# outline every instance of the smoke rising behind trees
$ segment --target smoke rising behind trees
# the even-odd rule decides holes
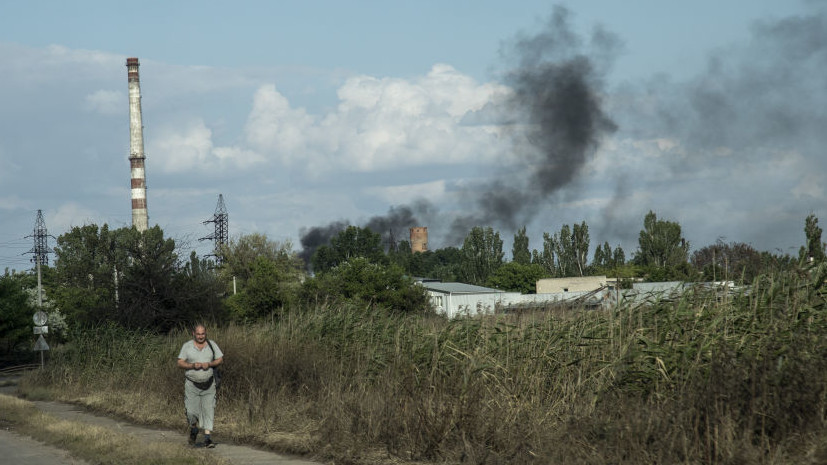
[[[651,208],[668,213],[660,206],[680,204],[667,184],[675,186],[694,178],[696,198],[688,198],[680,213],[685,221],[702,221],[712,211],[727,211],[732,223],[704,234],[710,238],[708,244],[692,244],[699,247],[715,242],[716,237],[735,237],[747,243],[776,243],[790,224],[799,224],[808,213],[820,208],[823,199],[827,159],[823,155],[827,140],[827,89],[823,77],[827,67],[827,17],[822,10],[809,15],[762,21],[752,25],[750,41],[718,49],[710,54],[705,71],[684,82],[678,82],[665,75],[656,76],[644,83],[627,83],[614,90],[610,111],[627,133],[626,138],[654,142],[662,149],[657,161],[659,173],[652,175],[643,163],[622,174],[635,177],[639,191],[654,188],[663,193],[663,198],[652,201]],[[760,212],[758,222],[748,229],[739,225],[755,212]],[[720,193],[715,198],[703,194],[711,192]],[[730,194],[721,195],[724,185]]]
[[[537,203],[547,201],[575,178],[597,148],[602,137],[615,130],[616,126],[601,108],[606,65],[617,48],[617,40],[602,29],[597,29],[585,48],[584,39],[576,35],[569,25],[569,11],[558,6],[543,30],[534,35],[521,36],[503,48],[507,59],[517,64],[503,76],[513,92],[505,98],[485,110],[502,124],[508,122],[504,135],[513,141],[513,151],[499,163],[500,174],[494,178],[464,187],[457,193],[462,213],[441,211],[427,199],[419,199],[410,205],[392,207],[387,215],[371,218],[364,226],[382,234],[392,231],[404,234],[412,226],[427,224],[432,231],[439,231],[442,224],[451,224],[441,242],[457,246],[472,227],[482,225],[491,225],[512,231],[531,220],[537,210]],[[325,243],[348,222],[338,221],[325,226],[310,228],[302,233],[303,257],[309,258],[317,247]]]
[[[773,243],[793,224],[820,207],[827,164],[822,148],[827,146],[827,89],[822,80],[827,67],[827,16],[819,10],[809,15],[755,22],[748,42],[720,48],[709,54],[706,70],[682,82],[665,75],[656,75],[643,82],[625,82],[607,89],[606,78],[623,47],[621,38],[598,26],[588,38],[578,34],[571,28],[571,12],[559,6],[541,31],[518,36],[503,47],[504,61],[512,65],[501,77],[512,92],[506,98],[465,119],[469,121],[497,121],[514,150],[499,161],[497,175],[455,188],[458,209],[442,210],[422,199],[417,207],[395,206],[386,217],[374,217],[371,222],[404,234],[411,225],[428,225],[434,243],[456,246],[474,225],[490,225],[509,233],[554,209],[556,204],[576,201],[578,197],[601,198],[600,214],[588,220],[597,241],[624,242],[630,251],[646,211],[652,210],[664,217],[695,224],[694,236],[709,237],[709,243],[724,237],[745,242]],[[710,211],[726,211],[731,223],[709,222]],[[737,224],[748,216],[760,226],[744,229]],[[598,173],[597,179],[580,179],[586,170]],[[775,188],[763,190],[756,187],[769,183]],[[789,194],[779,199],[777,187]],[[720,195],[726,185],[732,195]],[[801,204],[812,205],[808,211],[801,211]]]

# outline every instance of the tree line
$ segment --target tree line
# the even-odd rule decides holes
[[[587,223],[564,225],[555,233],[544,233],[540,248],[531,249],[525,226],[514,234],[510,260],[506,260],[501,234],[490,227],[472,227],[460,247],[447,247],[431,251],[413,253],[407,240],[387,248],[378,232],[355,226],[347,226],[313,254],[309,264],[302,260],[289,242],[274,241],[261,234],[240,235],[218,250],[214,261],[192,253],[183,258],[175,242],[156,226],[142,233],[133,228],[110,229],[106,224],[74,227],[56,239],[54,266],[43,266],[44,309],[50,313],[53,340],[67,337],[72,328],[111,322],[130,328],[144,328],[164,332],[196,320],[251,322],[289,308],[318,308],[337,303],[395,312],[417,312],[430,308],[423,287],[411,285],[417,277],[454,281],[531,294],[540,278],[603,275],[630,282],[634,280],[730,280],[749,284],[756,276],[786,269],[800,262],[825,260],[825,248],[816,216],[810,214],[805,221],[806,240],[797,257],[758,251],[748,244],[717,242],[690,253],[690,244],[683,238],[680,225],[650,212],[645,216],[636,251],[629,258],[623,249],[605,242],[592,247]],[[31,338],[31,317],[36,307],[36,280],[31,272],[6,272],[0,279],[0,340],[6,353]]]

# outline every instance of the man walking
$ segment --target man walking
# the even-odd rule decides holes
[[[185,370],[185,404],[188,423],[190,430],[188,444],[195,445],[199,429],[199,423],[204,432],[205,437],[204,446],[211,449],[216,446],[211,439],[211,433],[213,429],[216,387],[213,369],[223,363],[223,354],[216,343],[207,339],[205,325],[197,324],[193,330],[193,339],[184,343],[178,356],[177,365]]]

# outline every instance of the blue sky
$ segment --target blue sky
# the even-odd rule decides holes
[[[604,113],[618,129],[599,133],[570,179],[539,196],[527,195],[532,203],[506,222],[491,215],[476,198],[503,181],[531,189],[526,170],[534,169],[523,130],[491,112],[514,91],[508,77],[518,64],[515,44],[549,30],[556,4],[538,1],[372,2],[363,1],[243,2],[5,2],[0,9],[0,239],[0,268],[26,269],[36,211],[42,208],[50,234],[58,236],[72,226],[94,223],[117,227],[130,224],[126,57],[140,57],[150,224],[158,224],[187,249],[208,253],[210,244],[196,240],[212,232],[200,222],[211,217],[219,193],[223,194],[230,215],[230,235],[257,232],[299,245],[303,230],[340,221],[361,224],[423,199],[437,209],[417,219],[432,231],[431,247],[458,245],[448,225],[461,215],[490,222],[510,244],[514,223],[526,224],[533,248],[540,248],[542,233],[559,231],[561,224],[588,222],[593,243],[620,245],[632,255],[646,211],[679,223],[694,249],[721,240],[747,242],[759,249],[795,253],[804,240],[804,218],[811,213],[824,217],[824,130],[827,90],[822,83],[826,62],[825,3],[812,1],[690,2],[584,0],[557,4],[566,9],[563,30],[574,38],[568,49],[548,59],[584,54],[598,67],[593,83]],[[594,41],[595,27],[607,33],[611,48]]]

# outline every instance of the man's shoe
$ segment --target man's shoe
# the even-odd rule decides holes
[[[204,447],[207,448],[215,448],[215,443],[212,442],[211,438],[206,438],[204,442]]]
[[[199,429],[197,427],[193,427],[190,429],[190,433],[188,439],[188,444],[191,445],[195,445],[196,442]]]

